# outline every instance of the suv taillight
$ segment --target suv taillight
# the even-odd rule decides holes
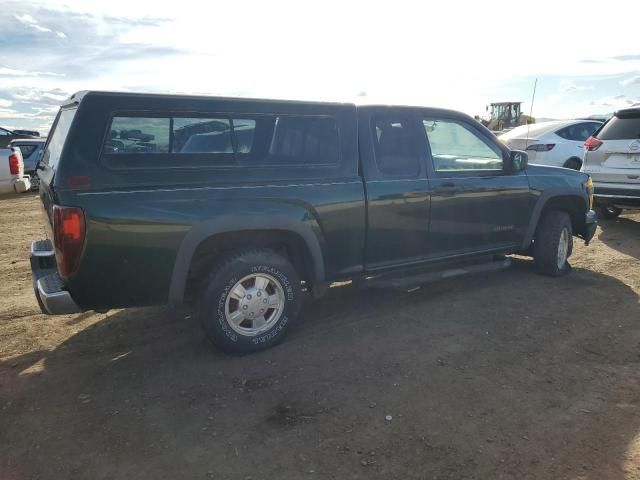
[[[76,269],[82,253],[85,237],[85,223],[84,214],[81,208],[75,207],[65,207],[55,205],[53,208],[53,232],[55,253],[59,274],[64,277],[70,276]]]
[[[595,137],[591,136],[585,141],[584,146],[585,150],[590,151],[594,151],[598,149],[603,143],[603,142]]]
[[[11,176],[12,175],[19,175],[20,173],[20,160],[17,154],[16,153],[12,153],[8,158],[9,162],[9,167]]]
[[[552,150],[555,146],[555,144],[534,144],[527,146],[526,150],[528,151],[545,152]]]

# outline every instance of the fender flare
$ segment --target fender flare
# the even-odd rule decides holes
[[[569,192],[565,189],[561,188],[552,188],[544,190],[538,199],[531,215],[529,223],[521,246],[522,250],[526,250],[531,244],[533,240],[537,226],[545,206],[546,206],[551,199],[559,197],[573,197],[585,204],[585,214],[587,210],[587,201],[584,196],[574,191]]]
[[[192,259],[199,245],[208,238],[214,235],[252,230],[276,230],[294,233],[302,239],[311,254],[314,267],[314,280],[319,283],[325,280],[325,265],[321,240],[311,226],[300,221],[294,221],[289,217],[270,216],[266,218],[255,217],[251,218],[234,216],[234,217],[220,217],[197,224],[190,230],[180,244],[176,257],[170,283],[168,299],[170,304],[179,304],[183,302],[187,278]]]

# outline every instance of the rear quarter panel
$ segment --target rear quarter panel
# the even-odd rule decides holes
[[[284,225],[309,230],[322,246],[327,277],[339,277],[360,267],[364,230],[364,209],[361,184],[354,181],[328,184],[287,185],[251,188],[249,196],[245,188],[209,188],[146,190],[122,192],[68,194],[61,200],[66,204],[82,205],[87,219],[87,241],[80,268],[68,285],[79,305],[88,308],[144,305],[166,302],[178,252],[187,234],[205,225],[204,232],[233,231],[254,226],[280,228]]]
[[[100,152],[111,115],[119,111],[173,111],[203,113],[256,111],[261,109],[270,114],[274,108],[285,108],[290,113],[305,112],[305,107],[290,103],[280,107],[266,103],[231,102],[214,99],[192,99],[183,97],[145,98],[126,96],[125,101],[101,96],[87,96],[81,102],[75,121],[80,125],[71,131],[54,181],[56,199],[59,204],[82,207],[86,215],[87,235],[83,257],[78,270],[68,281],[67,286],[80,306],[86,309],[147,305],[167,302],[176,265],[191,260],[178,255],[186,240],[203,231],[220,232],[238,226],[275,225],[279,228],[286,224],[312,233],[321,246],[326,279],[342,278],[362,269],[365,228],[364,187],[357,171],[357,144],[355,107],[341,106],[318,107],[337,117],[340,129],[341,165],[340,169],[309,171],[303,179],[291,169],[251,170],[231,172],[214,168],[142,169],[114,170],[101,161]],[[73,177],[84,177],[90,183],[82,188],[71,187]]]

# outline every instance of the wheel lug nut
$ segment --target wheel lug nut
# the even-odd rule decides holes
[[[247,299],[250,300],[252,298],[251,295],[247,295]]]
[[[261,296],[261,292],[257,292],[257,296]]]
[[[245,304],[242,308],[245,310],[249,309],[248,308],[247,304],[246,306]]]
[[[267,299],[263,299],[263,303],[267,304],[265,303],[267,303]]]

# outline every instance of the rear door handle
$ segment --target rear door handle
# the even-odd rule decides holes
[[[444,182],[436,188],[434,189],[434,193],[438,193],[438,194],[450,196],[457,192],[457,185],[453,182]]]

